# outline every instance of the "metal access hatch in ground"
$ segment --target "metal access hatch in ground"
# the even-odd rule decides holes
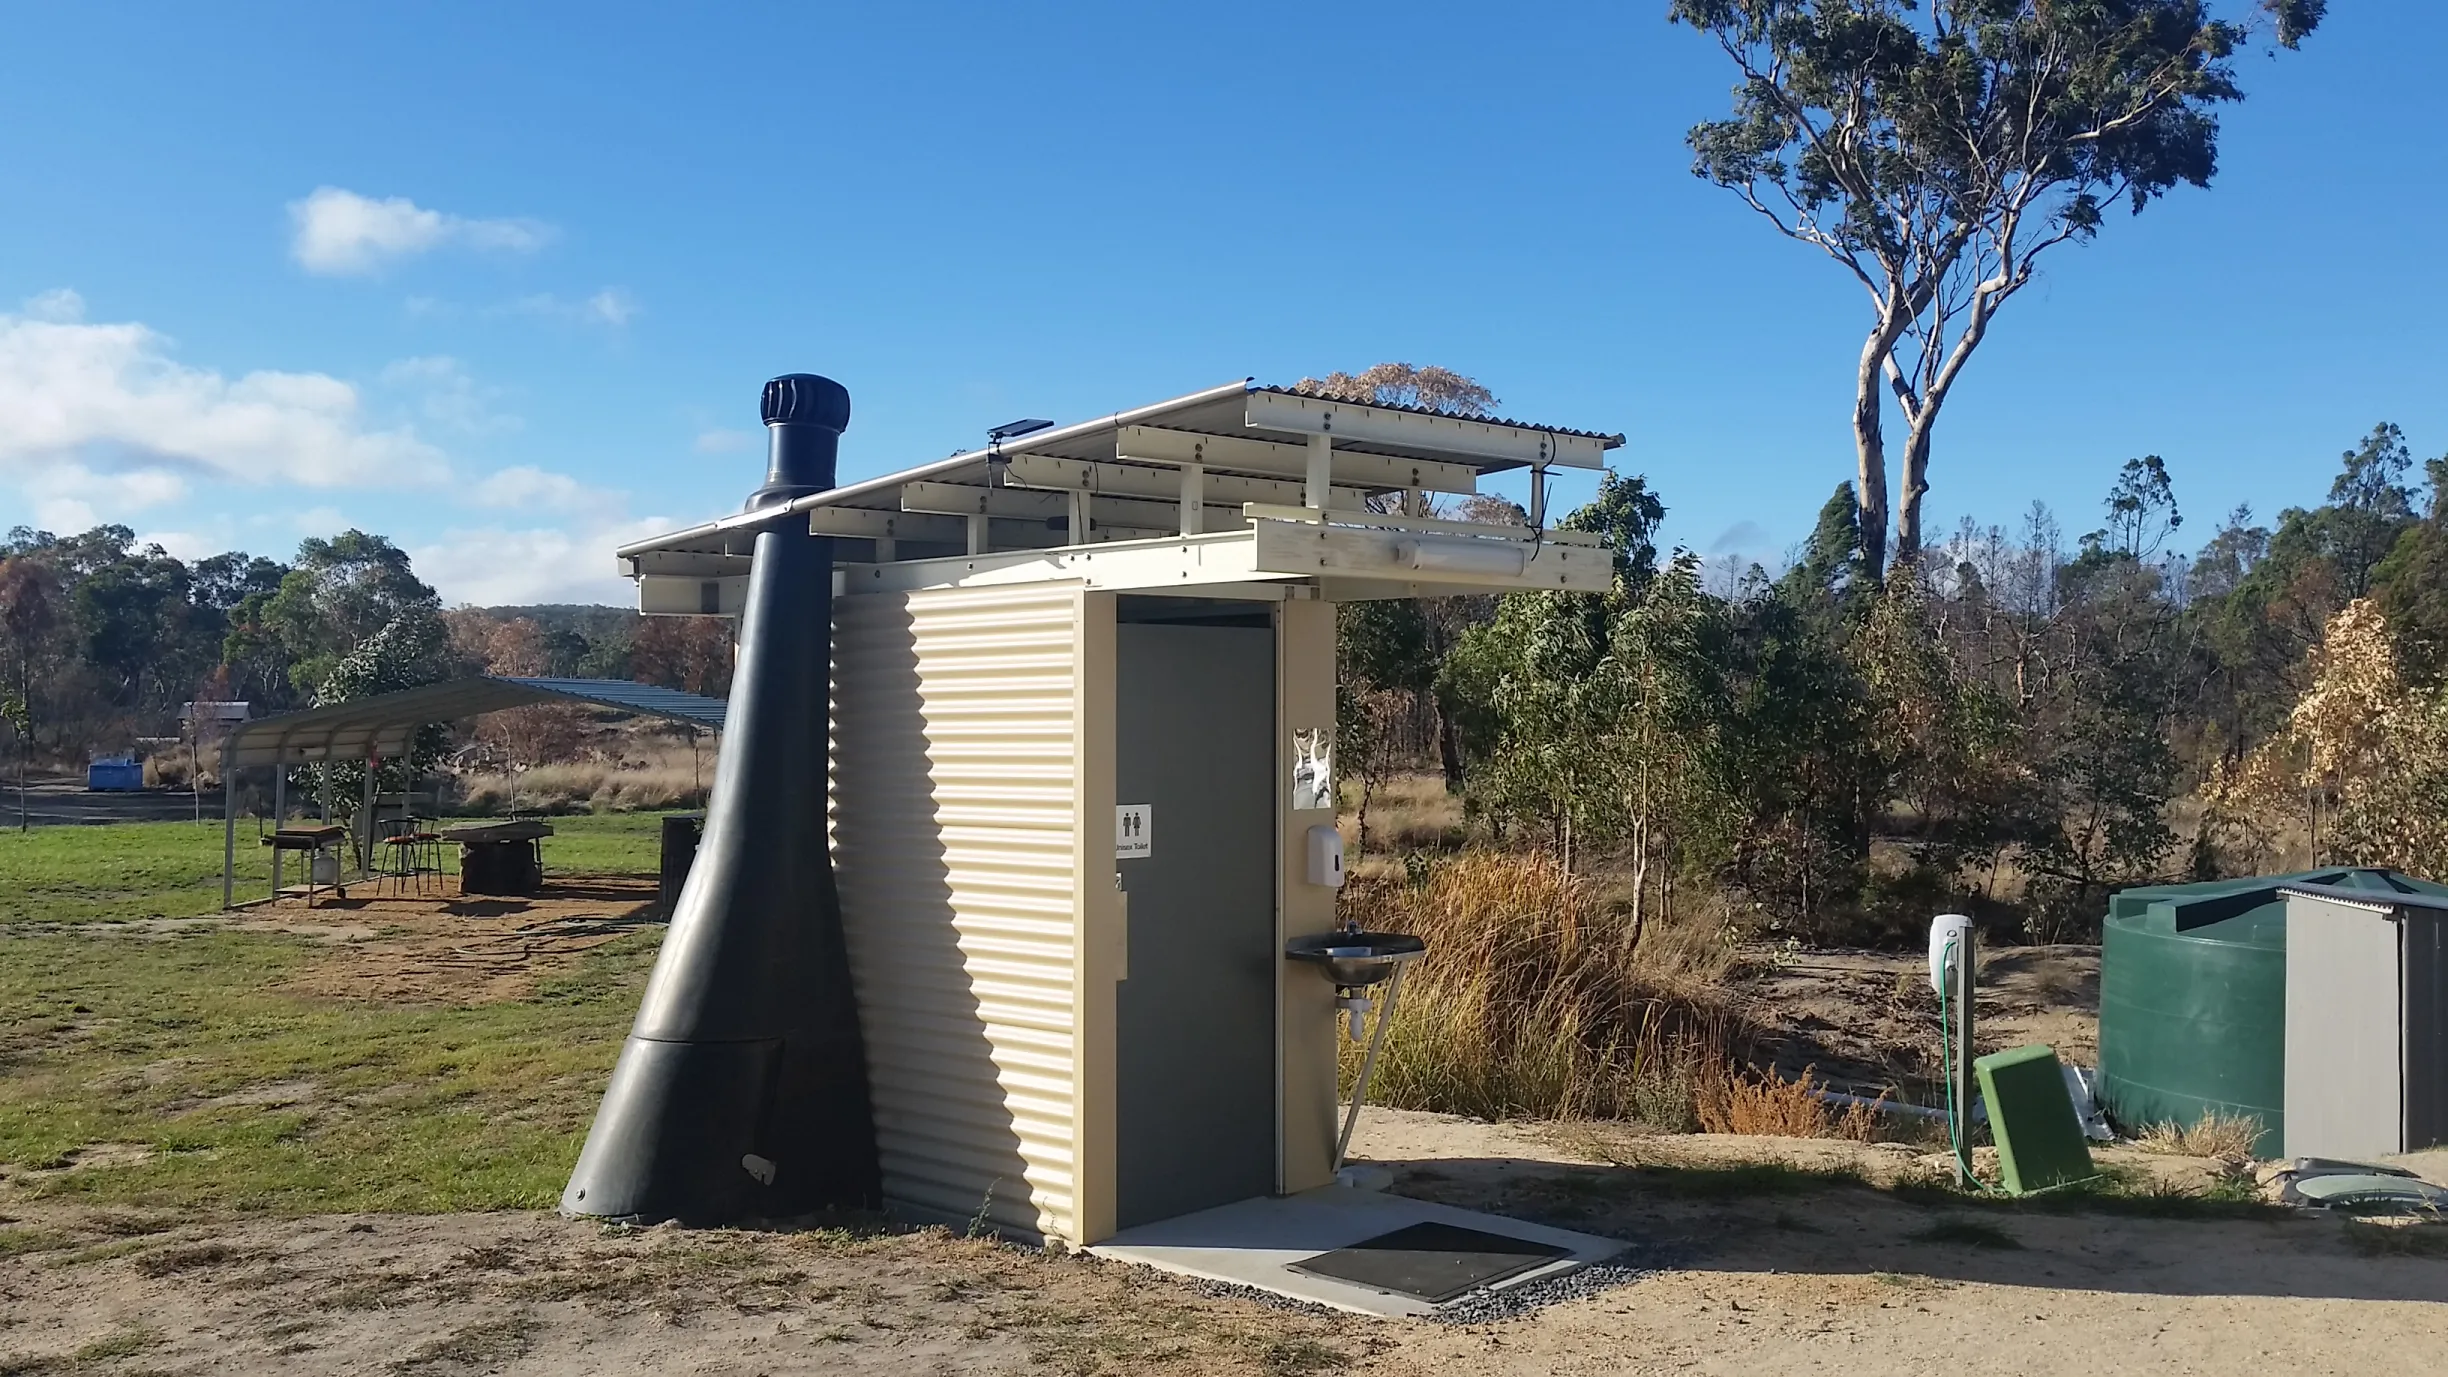
[[[1291,1264],[1292,1271],[1339,1280],[1400,1296],[1440,1304],[1570,1255],[1570,1249],[1555,1244],[1495,1233],[1440,1220],[1417,1223]]]
[[[1329,1185],[1290,1196],[1256,1198],[1123,1231],[1086,1251],[1187,1276],[1254,1288],[1355,1313],[1387,1317],[1428,1317],[1465,1296],[1527,1285],[1608,1261],[1624,1251],[1620,1241],[1400,1196]]]

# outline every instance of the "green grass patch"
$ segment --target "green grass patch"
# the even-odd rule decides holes
[[[83,922],[203,916],[220,911],[224,829],[218,817],[206,820],[42,827],[26,832],[0,831],[0,923]],[[658,870],[660,812],[553,817],[554,836],[543,843],[547,875],[646,875]],[[236,838],[235,893],[241,901],[264,896],[270,889],[270,853],[258,843],[259,822],[242,818]]]
[[[35,929],[0,939],[0,1006],[20,1015],[0,1030],[0,1160],[21,1168],[67,1167],[24,1182],[35,1193],[116,1205],[177,1209],[211,1207],[291,1213],[372,1210],[432,1211],[548,1206],[556,1202],[632,1015],[661,932],[642,931],[593,950],[526,1000],[466,1006],[401,1006],[285,994],[269,988],[318,953],[304,943],[277,935],[198,930],[158,939],[107,938]]]
[[[54,1230],[29,1227],[0,1228],[0,1259],[58,1250],[73,1246],[76,1240],[73,1235]]]

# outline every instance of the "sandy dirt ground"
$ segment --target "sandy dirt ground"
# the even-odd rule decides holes
[[[1808,1068],[1823,1081],[1867,1090],[1936,1076],[1941,1061],[1925,957],[1919,953],[1825,950],[1787,954],[1772,948],[1751,950],[1732,988],[1757,1024],[1770,1031],[1763,1051],[1789,1079]],[[1988,949],[1980,954],[1980,997],[1975,1042],[1980,1053],[2038,1043],[2054,1047],[2068,1065],[2097,1065],[2098,947],[2068,945]]]
[[[627,1230],[532,1213],[281,1218],[92,1209],[0,1186],[0,1377],[77,1374],[1140,1373],[1741,1374],[1986,1374],[2075,1377],[2139,1374],[2436,1374],[2448,1371],[2448,1248],[2384,1249],[2329,1217],[2231,1220],[1989,1210],[1939,1197],[1740,1170],[1759,1163],[1846,1172],[1878,1183],[1929,1178],[1945,1160],[1925,1146],[1633,1133],[1600,1125],[1500,1125],[1373,1108],[1364,1114],[1354,1156],[1387,1165],[1400,1192],[1622,1238],[1644,1277],[1503,1322],[1463,1327],[1292,1311],[1123,1265],[946,1235],[887,1229]],[[308,911],[293,901],[202,922],[298,934],[329,948],[291,979],[300,991],[402,1001],[515,999],[592,947],[652,921],[652,883],[581,881],[530,900],[357,898]],[[1926,1074],[1935,1058],[1918,958],[1834,952],[1753,961],[1740,992],[1778,1033],[1777,1064],[1867,1085]],[[1983,1047],[2046,1041],[2080,1063],[2094,1058],[2097,950],[2069,947],[1993,951],[1984,962]],[[2114,1149],[2101,1155],[2185,1193],[2217,1179],[2220,1164]],[[2448,1185],[2448,1151],[2414,1163]]]
[[[333,949],[278,988],[300,993],[399,1003],[474,1003],[522,998],[531,993],[537,980],[566,970],[586,951],[635,930],[660,925],[656,880],[649,877],[551,878],[535,896],[392,895],[369,883],[352,884],[345,899],[324,895],[311,907],[295,896],[245,906],[235,915],[85,925],[79,932],[98,937],[134,937],[196,928],[285,933]]]
[[[1855,1169],[1876,1180],[1917,1169],[1917,1149],[1808,1140],[1642,1137],[1567,1125],[1489,1125],[1422,1114],[1370,1112],[1355,1154],[1392,1167],[1399,1191],[1623,1237],[1654,1270],[1640,1280],[1500,1323],[1462,1327],[1285,1311],[1126,1266],[932,1233],[622,1229],[534,1214],[239,1219],[132,1214],[0,1198],[18,1252],[0,1260],[0,1374],[165,1373],[1442,1373],[1516,1377],[1549,1373],[1819,1374],[1824,1377],[1960,1372],[2066,1377],[2136,1374],[2435,1374],[2448,1370],[2448,1256],[2368,1255],[2333,1218],[2236,1221],[1988,1211],[1852,1186],[1727,1184],[1708,1168],[1763,1161]],[[2158,1157],[2145,1164],[2180,1183],[2218,1170],[2208,1163]],[[2448,1154],[2430,1154],[2429,1174],[2448,1181]]]

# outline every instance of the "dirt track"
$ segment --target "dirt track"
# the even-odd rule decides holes
[[[352,886],[353,899],[321,902],[310,911],[295,899],[253,908],[238,926],[272,928],[346,945],[329,959],[311,965],[285,987],[306,993],[400,1002],[476,1002],[521,998],[532,992],[537,979],[567,969],[579,954],[635,930],[659,924],[655,880],[588,877],[551,880],[536,897],[396,898]]]
[[[2358,1254],[2338,1220],[2210,1221],[2089,1214],[1990,1214],[1852,1187],[1786,1189],[1661,1166],[1768,1160],[1828,1165],[1897,1151],[1821,1141],[1689,1138],[1602,1141],[1569,1127],[1496,1127],[1426,1115],[1378,1114],[1363,1122],[1361,1153],[1397,1165],[1404,1191],[1548,1219],[1632,1240],[1660,1269],[1645,1279],[1502,1324],[1463,1328],[1299,1314],[1206,1294],[1156,1273],[943,1236],[611,1230],[538,1214],[252,1220],[151,1218],[49,1205],[7,1207],[43,1246],[0,1264],[0,1372],[836,1373],[841,1372],[1452,1373],[1507,1377],[1552,1373],[1812,1374],[1821,1377],[1963,1372],[2069,1377],[2157,1374],[2435,1374],[2448,1367],[2448,1258]],[[2173,1177],[2206,1167],[2159,1158]]]
[[[132,938],[199,929],[281,933],[330,948],[329,953],[280,987],[300,993],[393,1003],[477,1003],[524,998],[540,979],[564,972],[586,951],[638,930],[660,926],[656,880],[630,877],[581,877],[550,880],[538,896],[389,896],[370,883],[350,885],[348,898],[322,897],[310,908],[297,896],[248,906],[229,916],[135,920],[85,926],[80,933],[97,938]]]

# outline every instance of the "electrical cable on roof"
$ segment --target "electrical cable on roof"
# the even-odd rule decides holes
[[[1533,465],[1531,472],[1533,490],[1532,499],[1540,514],[1539,520],[1533,525],[1534,537],[1529,559],[1536,559],[1543,549],[1543,540],[1547,519],[1546,481],[1545,466]],[[1551,459],[1555,452],[1554,435],[1550,432],[1542,432],[1544,450]]]

